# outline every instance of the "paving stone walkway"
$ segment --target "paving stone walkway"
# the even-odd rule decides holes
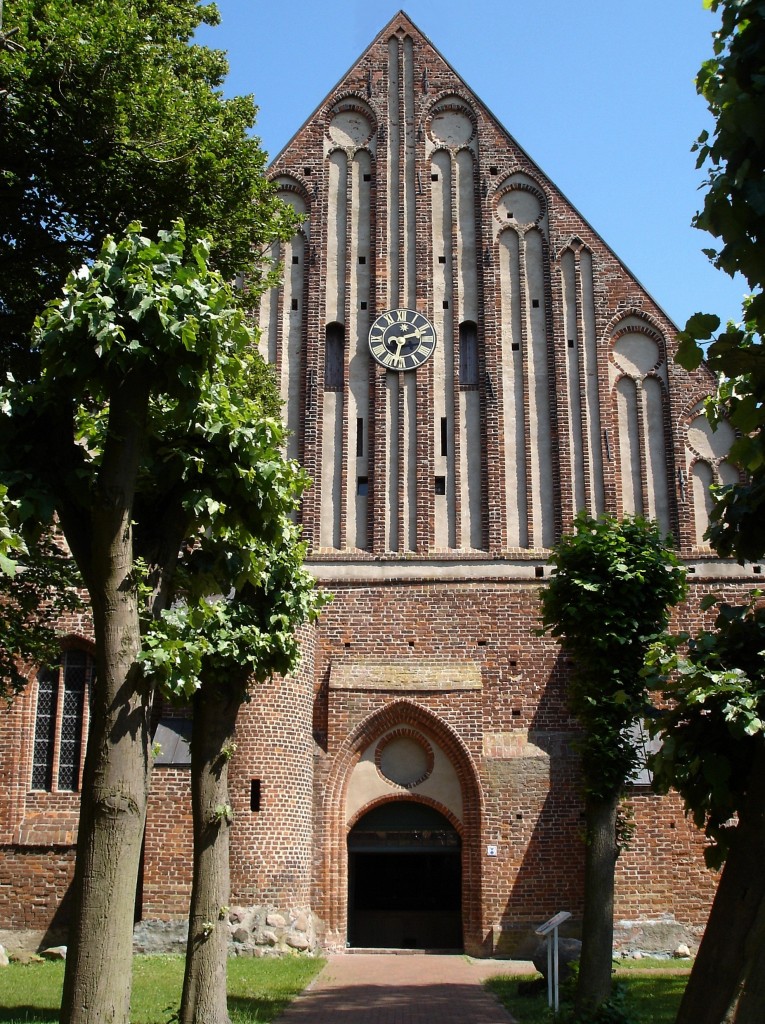
[[[481,983],[484,979],[498,975],[520,975],[534,973],[533,965],[525,961],[473,960],[460,955],[398,954],[353,954],[330,955],[326,965],[307,990],[293,1002],[278,1020],[278,1024],[508,1024],[514,1020]]]

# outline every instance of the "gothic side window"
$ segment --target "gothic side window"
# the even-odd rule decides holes
[[[344,384],[344,361],[345,333],[343,325],[336,323],[330,323],[326,329],[325,372],[325,390],[332,391],[342,391]]]
[[[64,652],[59,665],[39,670],[37,679],[38,687],[31,787],[37,790],[75,791],[79,789],[81,760],[86,722],[85,710],[94,671],[93,659],[87,652],[74,649]]]

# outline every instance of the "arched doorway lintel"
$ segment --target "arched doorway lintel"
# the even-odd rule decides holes
[[[447,806],[432,798],[422,794],[403,792],[384,796],[374,799],[355,813],[346,824],[346,832],[350,833],[359,821],[363,818],[372,810],[387,803],[404,802],[420,803],[437,811],[446,818],[462,838],[464,830],[463,822]]]

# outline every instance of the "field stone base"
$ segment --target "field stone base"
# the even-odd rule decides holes
[[[229,930],[229,955],[249,957],[275,956],[300,953],[314,956],[318,949],[316,919],[310,909],[303,907],[287,909],[266,906],[248,907],[236,906],[229,909],[227,922]],[[187,941],[187,920],[174,919],[169,921],[147,920],[138,923],[134,928],[133,947],[136,953],[185,953]]]
[[[316,920],[310,909],[304,907],[285,909],[263,906],[259,907],[232,907],[228,914],[233,955],[246,956],[281,955],[291,953],[315,954],[318,946]]]
[[[639,950],[650,955],[659,953],[671,954],[681,945],[687,946],[690,952],[697,950],[703,934],[703,928],[693,929],[683,925],[669,915],[663,918],[652,920],[618,920],[614,922],[614,950],[622,952]]]

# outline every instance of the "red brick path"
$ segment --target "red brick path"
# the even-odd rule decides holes
[[[527,974],[534,971],[529,963],[521,961],[471,960],[459,955],[341,954],[330,956],[327,964],[312,984],[278,1019],[278,1024],[509,1024],[513,1019],[481,984],[484,979],[498,975]]]

